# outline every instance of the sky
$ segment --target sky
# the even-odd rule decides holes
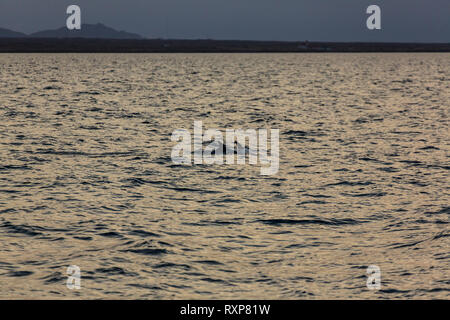
[[[450,0],[0,0],[0,27],[28,33],[65,26],[67,17],[66,8],[72,4],[80,5],[82,15],[82,23],[102,23],[114,28],[140,34],[148,38],[195,39],[272,40],[291,41],[364,41],[409,42],[450,42]],[[366,12],[367,7],[374,4],[381,8],[381,30],[367,30],[366,21],[369,16]]]

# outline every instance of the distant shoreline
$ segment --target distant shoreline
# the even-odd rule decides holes
[[[223,40],[175,40],[153,39],[99,39],[77,38],[0,38],[0,53],[259,53],[327,52],[450,52],[450,43],[392,43],[348,42],[311,42],[299,41],[295,42],[267,41]]]

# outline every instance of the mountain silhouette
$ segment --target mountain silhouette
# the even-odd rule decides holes
[[[0,28],[0,38],[19,38],[26,37],[27,35],[23,33],[18,32],[3,28]]]
[[[137,34],[127,32],[123,31],[118,31],[114,29],[99,23],[95,24],[84,24],[81,26],[81,30],[70,30],[66,27],[62,27],[58,29],[41,31],[34,33],[30,34],[29,37],[38,38],[75,38],[108,39],[143,39],[143,37]]]

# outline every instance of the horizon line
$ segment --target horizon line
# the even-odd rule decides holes
[[[450,44],[450,42],[430,41],[386,41],[346,40],[342,41],[336,40],[311,40],[307,39],[299,40],[284,40],[266,39],[262,40],[252,39],[214,38],[205,38],[199,37],[185,38],[169,37],[171,38],[161,37],[156,37],[156,38],[145,36],[139,33],[116,29],[101,22],[94,23],[84,23],[81,25],[101,25],[111,29],[119,33],[124,32],[133,35],[139,36],[141,38],[109,38],[101,37],[97,38],[91,37],[33,37],[34,34],[41,32],[59,30],[65,28],[65,25],[52,29],[47,29],[36,31],[29,33],[18,31],[0,26],[0,29],[2,29],[16,33],[22,34],[25,36],[9,37],[0,37],[0,39],[22,39],[26,38],[31,39],[85,39],[90,40],[94,39],[103,40],[120,40],[124,41],[129,40],[133,41],[142,40],[142,41],[149,40],[153,41],[157,40],[164,41],[223,41],[246,42],[296,43],[318,43],[341,44],[400,44],[418,44],[445,45]],[[71,30],[67,29],[68,32],[79,32],[83,30]]]

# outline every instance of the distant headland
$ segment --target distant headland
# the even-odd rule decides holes
[[[52,38],[56,39],[69,38],[103,39],[144,39],[141,35],[124,31],[119,31],[100,23],[95,24],[83,24],[81,30],[68,30],[67,27],[61,27],[57,29],[45,30],[29,34],[29,35],[22,33],[3,28],[0,28],[0,38]]]
[[[242,40],[222,40],[202,39],[194,40],[172,39],[147,39],[137,34],[124,31],[119,31],[99,23],[97,24],[83,24],[81,30],[69,30],[65,27],[52,30],[46,30],[33,33],[29,35],[11,30],[0,28],[0,53],[143,53],[216,53],[275,52],[391,52],[450,52],[450,43],[390,43],[368,42],[325,42],[303,41],[264,41]]]

